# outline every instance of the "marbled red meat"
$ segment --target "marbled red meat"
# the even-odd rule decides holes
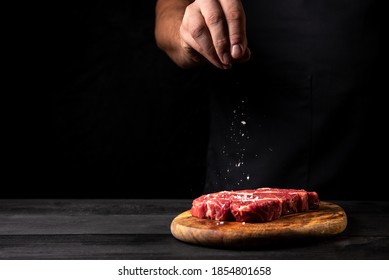
[[[304,212],[310,209],[318,209],[320,205],[320,201],[317,193],[307,191],[303,189],[262,188],[252,190],[222,191],[203,195],[193,200],[190,212],[195,217],[205,219],[210,219],[222,221],[257,222],[268,222],[277,219],[281,216],[299,212]]]

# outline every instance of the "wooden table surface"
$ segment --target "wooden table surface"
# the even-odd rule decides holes
[[[348,225],[343,233],[333,238],[312,243],[283,245],[279,247],[250,250],[212,248],[188,244],[175,239],[170,232],[170,224],[174,217],[190,208],[191,200],[177,200],[155,199],[150,200],[132,199],[28,199],[0,199],[0,259],[88,259],[93,260],[104,259],[108,260],[135,259],[143,260],[158,259],[266,259],[271,260],[300,259],[359,259],[366,260],[389,259],[389,201],[332,201],[344,209],[348,218]]]

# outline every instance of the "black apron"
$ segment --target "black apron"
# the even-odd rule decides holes
[[[374,199],[378,196],[368,193],[369,188],[379,188],[378,184],[384,184],[384,169],[380,160],[385,158],[387,152],[383,116],[384,92],[381,88],[383,75],[380,68],[384,53],[378,1],[368,0],[309,0],[245,0],[244,5],[247,18],[248,40],[252,53],[252,58],[249,63],[235,65],[231,71],[210,71],[207,87],[211,95],[211,120],[205,193],[223,190],[270,187],[303,188],[318,191],[323,199]]]

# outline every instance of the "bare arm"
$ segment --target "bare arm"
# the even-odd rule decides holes
[[[234,61],[244,61],[248,60],[250,56],[250,52],[247,46],[246,29],[246,20],[241,0],[158,0],[156,6],[156,15],[155,36],[157,45],[179,66],[183,68],[191,68],[205,64],[210,63],[221,69],[229,69]]]

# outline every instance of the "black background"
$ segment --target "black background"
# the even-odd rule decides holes
[[[4,157],[2,198],[192,198],[200,194],[205,183],[206,153],[208,138],[208,95],[204,87],[204,73],[179,69],[155,44],[154,31],[155,0],[137,2],[125,1],[121,3],[95,3],[59,4],[40,18],[37,13],[30,13],[30,20],[23,20],[22,28],[31,34],[25,37],[25,33],[11,32],[17,55],[11,56],[10,71],[17,72],[16,79],[9,81],[16,90],[4,92],[3,96],[11,96],[16,100],[9,109],[5,108],[3,121]],[[386,159],[386,138],[378,137],[385,130],[386,104],[379,99],[374,116],[378,116],[372,124],[372,142],[377,144],[367,147],[381,159]],[[386,165],[375,161],[363,163],[373,170],[372,186],[385,185]],[[386,71],[381,71],[378,79],[386,86]],[[43,32],[32,24],[37,20],[43,24]],[[19,58],[18,62],[28,62],[23,64],[15,63],[15,58]],[[381,52],[387,54],[386,46]]]
[[[124,1],[119,5],[108,2],[100,3],[78,3],[74,6],[67,5],[50,12],[53,17],[52,21],[44,22],[49,29],[46,40],[50,46],[45,54],[49,62],[49,78],[44,80],[50,85],[48,115],[42,118],[52,121],[38,128],[31,128],[31,123],[23,125],[27,130],[22,133],[29,141],[21,141],[13,161],[13,183],[3,193],[3,197],[46,198],[192,198],[200,193],[204,183],[205,171],[205,157],[208,133],[208,95],[202,92],[198,82],[198,72],[183,71],[173,64],[161,50],[156,47],[154,36],[154,15],[155,1]]]

